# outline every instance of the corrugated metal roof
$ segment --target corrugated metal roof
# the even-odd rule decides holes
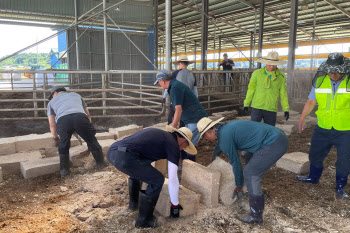
[[[228,41],[225,42],[225,38],[232,39],[237,46],[249,46],[251,35],[250,31],[254,31],[255,24],[258,38],[259,20],[260,0],[209,0],[209,13],[210,17],[208,29],[208,49],[214,49],[214,35],[215,37],[216,49],[218,49],[218,37],[222,37],[222,49],[230,48],[234,47],[232,43]],[[197,41],[197,51],[200,51],[201,31],[201,24],[202,0],[191,0],[187,1],[179,0],[172,0],[173,28],[173,36],[172,40],[173,44],[177,44],[178,53],[184,52],[184,45],[186,39],[187,43],[187,51],[193,50],[194,42]],[[350,0],[317,0],[317,7],[315,33],[317,39],[350,38]],[[289,25],[291,9],[291,0],[267,0],[265,4],[264,31],[264,45],[284,43],[288,43],[289,39]],[[298,10],[298,23],[297,42],[310,41],[312,36],[314,13],[314,0],[300,0]],[[160,30],[159,45],[165,44],[162,36],[165,32],[165,2],[160,0],[159,9],[159,26]],[[344,13],[336,8],[334,4],[347,12]],[[213,21],[217,22],[215,27]],[[303,8],[307,5],[307,9]]]

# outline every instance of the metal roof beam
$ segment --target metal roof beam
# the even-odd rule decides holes
[[[223,19],[218,18],[216,15],[210,12],[207,14],[212,17],[216,20],[220,22],[223,22],[232,26],[233,27],[237,28],[250,34],[250,31],[241,27],[236,25],[233,23],[228,22]],[[199,13],[202,13],[201,9],[197,7],[194,7],[186,3],[185,3],[181,0],[172,0],[175,2],[181,5],[191,9]]]
[[[350,18],[350,13],[343,8],[337,4],[330,0],[323,0],[334,7],[338,10],[340,11],[345,15]]]

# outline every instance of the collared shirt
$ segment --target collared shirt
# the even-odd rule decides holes
[[[217,127],[216,134],[218,141],[214,153],[219,154],[221,153],[220,150],[228,157],[231,165],[232,165],[235,177],[236,187],[243,187],[243,172],[242,167],[237,150],[240,150],[249,152],[254,153],[262,147],[266,145],[270,145],[277,140],[281,132],[280,129],[263,123],[258,122],[239,120],[234,121],[222,124],[217,124],[216,129]]]
[[[60,117],[71,114],[76,113],[82,113],[86,114],[83,108],[87,106],[85,102],[79,94],[72,92],[63,92],[61,93],[60,93],[50,100],[47,106],[47,116],[54,115],[56,115],[55,118],[56,123]]]
[[[182,110],[181,119],[185,124],[185,125],[191,123],[197,123],[201,118],[205,117],[209,116],[208,115],[205,110],[189,87],[175,79],[171,79],[168,89],[168,93],[170,94],[170,98],[173,106],[180,105],[182,106]]]
[[[344,79],[346,76],[345,74],[344,77],[340,80],[337,82],[330,78],[332,86],[333,98],[334,98],[336,92],[341,83]],[[315,87],[313,86],[308,97],[308,98],[312,100],[316,100],[315,89]]]
[[[228,61],[223,60],[222,62],[225,62],[221,65],[223,66],[223,70],[232,70],[233,69],[231,65],[226,65],[226,63],[233,64],[235,63],[230,59],[226,60]]]

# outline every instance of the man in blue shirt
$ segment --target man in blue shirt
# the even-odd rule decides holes
[[[202,118],[208,116],[205,110],[195,95],[189,87],[175,79],[173,77],[167,70],[162,70],[158,72],[156,77],[156,81],[153,85],[159,84],[162,88],[167,89],[173,106],[174,106],[175,110],[174,118],[172,123],[172,127],[177,128],[179,124],[180,120],[184,122],[185,126],[191,130],[193,134],[192,141],[193,144],[196,145],[198,141],[200,135],[197,129],[197,122]]]
[[[228,158],[233,168],[233,172],[235,176],[236,189],[234,190],[235,195],[240,196],[242,191],[243,183],[243,172],[249,196],[249,203],[251,211],[249,214],[238,215],[237,218],[241,221],[247,223],[261,223],[263,220],[262,216],[264,208],[264,195],[263,195],[260,182],[265,172],[285,154],[289,146],[288,139],[283,131],[274,127],[263,123],[250,121],[241,121],[239,120],[226,123],[219,123],[223,118],[213,121],[206,117],[198,121],[198,130],[205,139],[212,141],[218,140],[215,151],[215,153],[219,153],[223,152]],[[253,154],[252,158],[243,170],[237,150],[244,150]]]
[[[191,141],[192,137],[192,132],[188,129],[184,127],[177,129],[167,125],[167,132],[160,129],[150,128],[140,131],[120,141],[115,142],[109,149],[107,155],[108,160],[120,171],[130,176],[129,181],[129,210],[136,210],[139,206],[139,214],[135,226],[142,228],[155,228],[158,226],[157,219],[153,216],[153,212],[159,197],[164,181],[164,176],[155,168],[150,164],[154,161],[164,159],[168,159],[168,182],[171,208],[170,217],[179,218],[179,211],[183,209],[178,200],[179,182],[177,175],[178,166],[181,149],[195,155],[197,151]],[[148,184],[146,191],[140,191],[141,186],[140,181]]]
[[[74,132],[78,133],[84,140],[87,144],[89,150],[96,161],[97,168],[100,169],[107,165],[103,157],[102,149],[95,136],[96,131],[91,122],[91,118],[86,103],[79,94],[72,92],[66,92],[65,87],[54,86],[51,91],[47,108],[47,114],[50,126],[50,130],[58,148],[60,160],[60,173],[61,177],[67,176],[69,173],[69,157],[70,141],[71,137]]]

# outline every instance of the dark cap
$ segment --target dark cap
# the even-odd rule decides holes
[[[226,56],[227,57],[228,56],[227,53],[224,53],[223,56],[225,57]]]
[[[60,86],[55,86],[51,88],[51,93],[48,99],[51,100],[54,93],[57,92],[66,91],[66,89],[64,87]]]

